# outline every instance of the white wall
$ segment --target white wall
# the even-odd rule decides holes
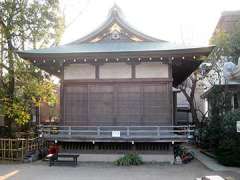
[[[136,66],[136,78],[167,78],[168,76],[168,65],[166,64],[161,64],[158,62],[153,62],[149,63],[142,63]]]
[[[125,63],[107,63],[105,64],[100,66],[99,69],[99,78],[102,79],[112,79],[131,78],[131,65],[129,65]]]
[[[71,64],[67,66],[64,69],[64,78],[65,80],[76,79],[95,79],[95,66],[87,64]]]
[[[107,64],[100,65],[99,68],[99,79],[131,79],[132,75],[132,71],[131,65],[124,63],[105,63]],[[150,63],[143,63],[136,65],[136,78],[168,78],[168,65],[166,64],[161,64],[158,62],[152,62]],[[95,72],[96,70],[94,65],[86,64],[71,64],[69,65],[64,67],[64,78],[65,80],[88,79],[95,79]]]

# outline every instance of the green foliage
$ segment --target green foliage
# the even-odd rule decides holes
[[[18,125],[22,125],[26,123],[30,120],[30,115],[28,110],[24,104],[20,101],[18,99],[14,99],[14,100],[12,103],[8,98],[4,98],[2,101],[3,107],[1,110],[1,113],[5,115],[8,119],[13,119]]]
[[[234,63],[237,64],[237,61],[240,56],[240,21],[236,23],[235,22],[234,26],[226,31],[226,29],[217,29],[212,37],[210,41],[210,44],[214,44],[216,46],[213,50],[209,56],[208,61],[209,62],[211,63],[211,67],[206,74],[207,75],[205,79],[205,80],[209,82],[210,85],[218,84],[222,84],[223,74],[223,67],[226,60]]]
[[[229,58],[229,59],[235,63],[237,63],[237,59],[239,58],[240,54],[240,20],[239,22],[235,24],[232,30],[228,32],[225,32],[221,30],[217,31],[212,38],[211,37],[210,43],[216,45],[217,53],[218,54],[217,59],[212,59],[216,61],[216,60],[219,61],[220,56],[224,56]]]
[[[6,38],[11,39],[15,46],[18,46],[22,49],[24,49],[25,45],[32,45],[33,49],[38,48],[45,47],[52,44],[59,44],[62,35],[64,31],[64,17],[61,12],[59,8],[59,0],[35,0],[31,1],[25,0],[16,1],[12,0],[4,0],[0,2],[0,12],[1,16],[0,19],[4,25],[3,32]]]
[[[221,50],[221,55],[226,55],[224,56],[228,55],[227,56],[229,55],[231,50],[230,49],[230,44],[229,40],[230,40],[229,34],[223,31],[219,31],[215,34],[214,35],[210,40],[210,44],[212,44],[217,45],[215,46]]]
[[[240,111],[236,111],[232,112],[231,109],[231,93],[224,88],[220,87],[215,87],[209,95],[208,94],[209,100],[209,104],[211,108],[211,112],[210,116],[209,121],[206,127],[202,129],[201,137],[203,148],[205,148],[212,152],[216,155],[217,160],[221,163],[225,165],[236,166],[240,166],[240,135],[236,129],[236,122],[240,120]]]
[[[19,125],[23,125],[27,123],[31,118],[31,112],[35,107],[39,107],[41,102],[44,102],[52,106],[56,104],[56,95],[55,91],[56,87],[49,79],[49,78],[44,75],[38,74],[37,68],[27,65],[24,61],[20,61],[16,63],[18,67],[15,72],[16,81],[15,88],[15,95],[13,98],[9,98],[6,94],[6,89],[2,88],[0,91],[0,100],[2,103],[2,107],[0,111],[0,114],[4,114],[6,117]]]
[[[202,143],[204,146],[204,148],[206,148],[211,151],[215,151],[215,148],[218,147],[219,143],[220,140],[222,135],[221,132],[221,127],[220,129],[221,123],[221,118],[218,116],[212,116],[210,119],[210,121],[207,127],[201,129],[201,139]]]
[[[211,92],[208,94],[208,98],[209,108],[211,109],[209,113],[209,121],[208,121],[206,126],[201,129],[200,130],[200,138],[202,142],[201,144],[205,146],[203,147],[206,148],[210,150],[210,151],[214,151],[217,149],[215,148],[219,146],[220,141],[223,137],[222,129],[223,123],[223,118],[225,114],[231,110],[231,93],[227,91],[227,89],[222,86],[217,86],[213,87]]]
[[[221,128],[221,134],[219,137],[219,144],[216,148],[216,155],[219,162],[225,165],[234,166],[240,166],[240,135],[238,132],[237,134],[236,126],[236,122],[240,120],[240,111],[236,111],[234,112],[230,112],[226,114],[223,118],[222,124],[220,128]]]
[[[141,158],[142,157],[138,157],[140,156],[134,153],[129,153],[125,155],[114,162],[115,165],[120,166],[124,166],[139,165],[143,164],[143,162]]]
[[[11,136],[12,124],[23,125],[27,123],[31,119],[32,111],[43,101],[49,105],[53,106],[56,102],[55,85],[50,81],[50,76],[37,68],[20,59],[16,53],[19,50],[24,50],[26,45],[32,48],[36,48],[45,47],[54,44],[58,44],[63,33],[64,27],[64,18],[61,13],[59,7],[59,0],[32,0],[34,1],[22,0],[17,1],[11,0],[2,0],[0,3],[0,51],[0,72],[5,72],[0,74],[0,104],[2,104],[1,112],[4,116],[5,123],[8,128],[9,136]]]
[[[226,86],[214,86],[211,90],[211,91],[208,95],[208,102],[211,109],[210,115],[211,115],[213,120],[214,118],[218,119],[220,117],[218,116],[223,116],[224,114],[232,109],[231,99],[232,95],[231,92],[228,91],[228,87]]]
[[[38,1],[34,0],[36,1],[26,3],[25,9],[26,7],[27,9],[24,14],[27,22],[26,27],[27,29],[23,32],[32,32],[28,34],[27,35],[29,41],[33,43],[33,48],[39,48],[43,47],[48,44],[53,44],[51,43],[59,44],[62,35],[64,30],[64,18],[59,12],[59,1],[57,0],[48,0]]]
[[[50,79],[48,75],[44,73],[37,68],[26,64],[26,63],[22,62],[18,62],[18,66],[20,66],[16,69],[15,76],[18,83],[19,81],[19,87],[17,84],[16,89],[16,95],[22,98],[25,102],[26,103],[31,103],[35,106],[39,107],[41,102],[45,102],[49,105],[54,105],[56,102],[56,95],[55,91],[56,87]],[[24,86],[21,85],[24,84]]]
[[[235,23],[234,31],[230,34],[229,43],[230,47],[229,45],[231,51],[231,55],[233,59],[234,62],[237,63],[237,61],[240,56],[240,20],[236,25]]]

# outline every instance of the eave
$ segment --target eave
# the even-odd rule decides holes
[[[124,52],[126,51],[118,52],[92,52],[70,53],[36,53],[22,52],[18,52],[19,56],[24,59],[28,60],[40,68],[56,76],[60,77],[62,73],[62,68],[65,64],[84,63],[88,63],[92,64],[97,63],[114,63],[123,62],[130,63],[153,62],[168,63],[172,63],[172,74],[174,79],[173,84],[176,87],[182,82],[194,71],[198,68],[202,61],[198,59],[203,56],[208,56],[214,46],[208,46],[210,47],[205,47],[186,49],[161,50],[149,51],[132,51]]]

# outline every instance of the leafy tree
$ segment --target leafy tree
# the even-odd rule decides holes
[[[229,34],[223,31],[217,31],[212,37],[210,40],[210,43],[215,45],[216,46],[213,53],[210,54],[208,63],[211,63],[211,67],[210,71],[206,73],[206,79],[205,79],[209,84],[210,87],[214,85],[215,84],[222,84],[223,72],[223,66],[227,59],[230,55],[231,54],[230,45],[229,38],[230,40]]]
[[[21,125],[26,123],[30,120],[32,108],[39,105],[40,101],[45,101],[49,103],[54,103],[55,99],[53,90],[54,86],[50,80],[50,76],[24,61],[17,56],[17,50],[24,50],[26,45],[33,48],[43,47],[54,43],[58,44],[64,29],[64,18],[60,12],[58,0],[35,0],[31,1],[25,0],[4,0],[0,2],[0,15],[1,53],[0,70],[1,68],[0,84],[1,88],[0,93],[0,101],[3,106],[1,110],[4,115],[6,124],[8,128],[9,136],[12,136],[12,125],[16,123]]]
[[[216,86],[212,88],[211,92],[209,92],[208,97],[208,102],[209,107],[211,110],[209,114],[209,121],[207,121],[206,125],[203,129],[205,134],[201,134],[205,137],[201,137],[202,141],[202,145],[207,149],[214,152],[219,145],[219,144],[223,137],[221,136],[223,135],[222,130],[223,121],[225,114],[231,110],[231,98],[233,94],[232,93],[234,92],[226,92],[226,88],[223,86]]]
[[[230,54],[233,59],[233,62],[236,63],[237,63],[237,61],[240,56],[240,20],[235,26],[233,31],[230,33],[229,38],[229,45],[231,54]]]
[[[240,56],[240,21],[234,25],[232,30],[227,32],[222,29],[218,30],[212,37],[210,40],[210,43],[216,45],[216,53],[212,53],[209,59],[209,62],[212,63],[212,68],[211,75],[216,74],[217,74],[218,80],[218,84],[222,84],[221,80],[223,75],[222,73],[223,67],[224,62],[229,61],[233,62],[233,63],[237,64],[237,61]]]
[[[223,68],[224,62],[229,61],[236,63],[240,55],[240,23],[237,23],[231,32],[225,32],[222,30],[217,31],[214,35],[210,40],[210,44],[214,44],[216,46],[208,57],[201,58],[212,65],[208,68],[206,67],[202,67],[201,71],[196,71],[181,85],[179,87],[181,91],[184,95],[189,103],[193,121],[198,127],[201,123],[200,122],[206,120],[206,113],[202,112],[197,106],[195,99],[196,94],[195,93],[197,86],[201,86],[205,89],[209,88],[215,84],[222,84],[223,74]],[[197,112],[202,113],[202,119],[198,119]]]
[[[231,112],[232,106],[231,99],[233,95],[231,91],[227,87],[221,86],[214,86],[211,92],[208,96],[209,102],[209,106],[211,107],[211,111],[209,115],[209,120],[205,129],[205,133],[203,138],[202,138],[204,146],[209,150],[216,154],[218,161],[226,165],[235,165],[239,166],[240,164],[239,158],[240,150],[239,148],[240,138],[239,134],[236,131],[236,121],[239,121],[239,111]],[[216,64],[216,68],[212,70],[212,74],[215,73],[219,76],[219,79],[222,78],[222,66],[225,61],[231,61],[236,63],[240,55],[240,30],[240,26],[238,22],[235,27],[230,32],[219,31],[215,34],[211,40],[211,42],[216,44],[217,48],[221,50],[219,52],[220,56],[217,58],[212,58],[211,61],[213,65]],[[221,81],[218,82],[221,84]]]
[[[218,146],[215,147],[216,155],[219,162],[225,165],[234,166],[240,166],[240,145],[239,147],[240,141],[240,134],[237,132],[236,127],[236,122],[240,120],[240,114],[239,110],[234,112],[229,112],[225,114],[222,121],[221,120],[221,125],[219,126],[218,127],[221,132],[217,138],[219,142]]]

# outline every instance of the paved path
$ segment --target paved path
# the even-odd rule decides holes
[[[190,163],[185,165],[153,164],[147,164],[135,167],[119,167],[112,165],[112,163],[80,163],[76,168],[72,167],[64,166],[57,166],[49,167],[47,163],[40,161],[28,164],[0,164],[0,174],[1,180],[55,180],[113,180],[111,179],[118,180],[195,180],[195,178],[207,175],[221,175],[225,177],[229,177],[230,176],[236,178],[233,180],[240,180],[238,175],[231,172],[219,172],[212,171],[207,168],[197,160],[194,160]]]
[[[216,171],[232,171],[238,173],[239,173],[239,178],[240,176],[240,168],[234,167],[229,167],[219,164],[215,159],[211,158],[200,152],[200,150],[194,146],[190,145],[185,145],[186,148],[193,152],[196,159],[197,159],[207,167],[211,170]]]

